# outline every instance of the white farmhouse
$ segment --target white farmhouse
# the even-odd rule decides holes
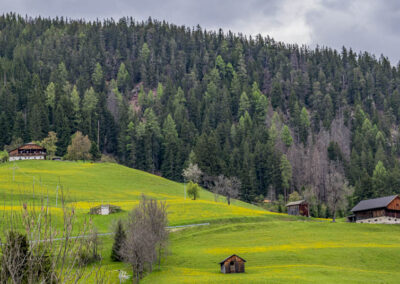
[[[24,160],[42,160],[46,159],[46,149],[43,147],[39,145],[32,143],[28,143],[10,151],[9,154],[9,161]]]

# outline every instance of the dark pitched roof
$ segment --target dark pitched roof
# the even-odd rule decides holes
[[[218,264],[223,264],[225,261],[234,256],[235,256],[241,259],[242,260],[244,261],[242,262],[246,262],[246,260],[244,260],[244,259],[240,257],[235,254],[232,255],[226,258]]]
[[[360,201],[351,211],[353,212],[366,210],[379,208],[383,208],[388,206],[391,201],[397,197],[397,195],[391,195],[393,196],[389,196],[378,198]]]
[[[305,202],[305,200],[298,200],[300,201],[288,202],[290,203],[286,204],[286,207],[289,206],[299,205]]]

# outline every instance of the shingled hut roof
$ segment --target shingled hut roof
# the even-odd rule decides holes
[[[222,264],[230,258],[234,256],[237,256],[235,257],[239,258],[244,262],[246,262],[246,260],[235,254],[234,254],[230,256],[221,261],[219,264]]]
[[[358,203],[351,211],[354,212],[367,210],[381,208],[387,207],[397,196],[398,195],[393,195],[389,196],[383,197],[373,199],[363,200]]]

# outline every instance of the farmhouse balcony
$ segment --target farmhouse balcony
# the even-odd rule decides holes
[[[14,155],[11,156],[42,156],[46,155],[46,152],[43,152],[29,153],[30,152],[26,153],[19,152],[18,154]]]

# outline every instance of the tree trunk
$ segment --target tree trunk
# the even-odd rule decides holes
[[[286,203],[288,199],[287,196],[287,190],[288,189],[284,188],[284,199],[285,203]]]
[[[336,222],[335,218],[336,220],[336,205],[334,205],[333,212],[333,218],[332,222]]]
[[[161,245],[159,246],[159,250],[158,265],[159,270],[160,269],[161,261],[161,251],[162,253]]]

